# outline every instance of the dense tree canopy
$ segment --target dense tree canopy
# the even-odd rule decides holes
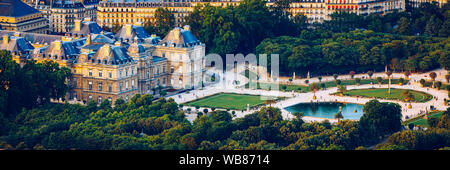
[[[256,48],[257,54],[279,54],[280,62],[280,73],[286,75],[290,75],[295,71],[298,75],[305,74],[309,71],[313,74],[322,74],[347,73],[353,70],[359,73],[366,72],[369,70],[376,70],[380,71],[384,70],[384,66],[388,65],[395,71],[423,71],[433,69],[440,66],[445,67],[449,67],[449,55],[450,47],[448,42],[450,39],[413,36],[404,36],[396,34],[378,33],[368,30],[357,30],[344,33],[333,33],[329,31],[308,31],[304,30],[299,37],[282,36],[263,40]]]
[[[19,64],[12,60],[12,56],[9,52],[2,50],[0,54],[0,113],[4,114],[4,117],[13,116],[23,108],[21,107],[31,108],[37,105],[48,103],[52,99],[56,99],[65,98],[68,87],[65,80],[71,76],[71,70],[65,67],[61,67],[56,63],[52,61],[46,61],[42,63],[37,63],[33,60],[27,60],[23,67],[20,67]]]
[[[383,15],[374,15],[364,16],[353,13],[341,12],[343,13],[334,13],[330,15],[331,19],[322,23],[315,23],[314,26],[323,30],[330,30],[334,32],[346,32],[358,29],[369,29],[377,32],[392,33],[396,33],[404,35],[417,35],[415,34],[430,36],[448,37],[450,32],[450,11],[449,13],[450,5],[445,3],[442,8],[439,8],[438,4],[422,3],[417,9],[400,12],[396,11]]]
[[[146,23],[144,23],[144,29],[149,33],[154,33],[159,36],[165,36],[168,32],[174,28],[175,24],[175,17],[173,13],[173,12],[166,8],[157,8],[155,12],[155,22],[153,23],[149,21]]]
[[[246,54],[254,51],[255,47],[265,38],[284,35],[296,36],[304,26],[306,19],[303,15],[293,16],[284,10],[289,4],[290,0],[277,1],[273,9],[269,9],[263,0],[242,0],[239,6],[217,7],[207,5],[202,7],[197,6],[192,13],[186,19],[186,24],[191,26],[193,33],[203,42],[208,45],[207,53],[216,53],[225,56],[225,54],[234,54],[241,53]]]
[[[322,122],[306,123],[301,120],[301,113],[297,114],[299,118],[291,120],[283,120],[279,109],[270,107],[264,107],[260,110],[240,118],[232,119],[230,112],[219,110],[212,111],[200,116],[191,123],[185,119],[185,116],[173,99],[166,99],[162,98],[154,101],[151,95],[136,95],[128,102],[118,99],[115,107],[111,108],[107,99],[98,106],[94,100],[85,106],[66,104],[48,104],[32,109],[25,109],[13,119],[5,122],[9,125],[6,135],[0,136],[0,143],[6,143],[17,149],[114,149],[197,149],[201,150],[220,149],[274,149],[333,150],[354,149],[375,144],[378,140],[367,140],[376,138],[376,135],[393,133],[397,131],[397,123],[394,119],[386,120],[382,117],[376,116],[386,114],[385,110],[367,110],[361,121],[378,128],[372,131],[358,121],[340,120],[337,125],[333,125],[326,121]],[[370,101],[385,109],[389,107],[395,112],[396,104]],[[409,147],[402,143],[394,143],[398,145]],[[448,146],[448,144],[443,144],[438,147]],[[386,126],[381,130],[379,126]],[[389,125],[395,123],[395,127]],[[383,119],[381,124],[379,119]]]

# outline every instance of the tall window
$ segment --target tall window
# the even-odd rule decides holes
[[[123,91],[122,90],[123,83],[120,83],[119,87],[119,91]]]
[[[98,86],[98,90],[101,91],[102,91],[102,83],[99,83]]]
[[[132,89],[134,89],[134,80],[132,80]]]
[[[112,84],[109,84],[108,87],[108,91],[111,92],[112,92]]]
[[[112,78],[112,72],[109,72],[109,78]]]
[[[89,69],[89,76],[92,76],[92,69]]]
[[[128,90],[128,80],[125,84],[125,90]]]
[[[89,90],[92,90],[92,82],[88,82],[88,86]]]
[[[102,77],[102,72],[101,69],[98,73],[99,77]]]

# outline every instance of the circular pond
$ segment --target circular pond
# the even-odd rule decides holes
[[[317,103],[301,103],[284,108],[291,113],[298,112],[302,112],[305,116],[318,117],[325,118],[334,119],[334,117],[339,110],[340,105],[341,107],[342,114],[344,118],[344,119],[355,120],[359,120],[360,118],[363,114],[363,105],[349,103],[345,104],[344,103],[328,102],[321,102]]]

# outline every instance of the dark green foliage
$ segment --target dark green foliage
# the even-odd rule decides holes
[[[154,33],[159,36],[165,36],[170,30],[174,28],[175,24],[175,17],[173,13],[173,12],[166,8],[157,8],[155,12],[155,23],[149,23],[151,22],[144,23],[144,29],[149,33]]]
[[[255,48],[263,39],[277,36],[286,35],[293,36],[298,35],[299,32],[306,27],[306,18],[300,15],[293,17],[290,13],[283,10],[288,7],[290,2],[289,0],[277,1],[271,10],[266,5],[264,0],[242,0],[239,6],[218,7],[207,5],[203,7],[196,6],[193,11],[186,19],[186,24],[191,26],[194,35],[208,46],[207,53],[215,53],[219,54],[223,57],[227,54],[234,54],[241,53],[245,54],[253,52]]]
[[[371,100],[365,104],[364,109],[363,107],[364,113],[360,120],[360,127],[363,134],[369,141],[376,141],[381,139],[381,138],[398,131],[401,129],[401,106],[395,103],[382,103],[377,100]]]
[[[16,62],[12,60],[12,57],[9,52],[2,50],[0,54],[0,113],[3,113],[5,118],[16,115],[24,107],[29,109],[39,105],[49,103],[50,99],[64,99],[68,88],[65,80],[71,76],[71,70],[63,66],[61,69],[56,62],[48,61],[41,63],[37,63],[32,60],[28,60],[22,68]]]
[[[348,74],[348,72],[353,70],[357,73],[362,73],[372,70],[384,71],[384,66],[389,64],[394,71],[424,71],[434,69],[440,66],[444,67],[448,67],[450,61],[447,61],[450,48],[445,45],[448,44],[449,39],[427,37],[405,36],[395,34],[377,33],[370,30],[358,30],[342,33],[333,33],[329,31],[323,31],[319,30],[309,31],[304,30],[299,37],[294,37],[284,36],[263,40],[256,48],[256,54],[279,54],[280,70],[280,74],[290,76],[294,71],[299,75],[306,75],[308,71],[312,74],[324,74],[343,73]]]

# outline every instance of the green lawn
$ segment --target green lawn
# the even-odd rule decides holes
[[[194,106],[207,107],[211,108],[211,107],[227,109],[242,110],[248,109],[247,108],[247,103],[248,105],[249,103],[250,107],[256,106],[262,104],[264,104],[265,100],[261,100],[261,96],[253,95],[248,95],[229,93],[219,93],[221,94],[217,94],[203,98],[190,102],[189,102],[185,105]]]
[[[286,91],[290,91],[294,90],[296,92],[309,92],[310,90],[309,86],[301,85],[281,84],[279,84],[279,86],[277,90],[283,90],[282,86],[285,85],[286,87]],[[374,79],[363,79],[360,81],[360,85],[373,83],[374,84],[378,84],[378,82]],[[325,86],[325,88],[335,87],[337,86],[335,81],[330,81],[326,82],[322,82],[318,84],[324,84]],[[341,80],[341,85],[356,85],[356,81],[354,80]],[[258,83],[257,85],[257,89],[261,89],[261,85],[270,85],[270,83]],[[399,79],[391,79],[391,84],[397,84],[399,83]],[[387,79],[382,81],[382,84],[387,84],[388,82],[388,80]],[[248,88],[249,88],[249,84],[248,83],[243,87]],[[408,80],[406,80],[405,79],[404,84],[408,83]],[[321,86],[319,85],[319,87],[323,87]]]
[[[380,99],[399,100],[404,101],[404,98],[401,94],[407,89],[397,89],[391,88],[391,94],[388,94],[388,89],[386,88],[372,88],[368,89],[358,89],[350,90],[344,93],[344,95],[351,96],[371,97],[382,98]],[[431,95],[426,93],[412,90],[409,91],[415,96],[415,102],[424,102],[428,101],[433,98],[432,97]]]
[[[361,85],[368,84],[369,84],[373,83],[374,85],[378,84],[378,81],[375,79],[361,79],[360,83]],[[341,80],[341,85],[355,85],[356,83],[356,81],[354,80]],[[327,82],[322,82],[325,83],[326,88],[332,87],[336,87],[336,81],[329,81]],[[391,79],[391,84],[399,84],[399,79]],[[389,80],[387,79],[383,79],[381,83],[384,84],[388,84]],[[408,83],[408,80],[404,80],[404,84]]]
[[[291,91],[293,90],[297,92],[309,92],[310,90],[309,86],[299,85],[292,85],[284,84],[280,84],[279,83],[277,91],[278,90],[282,90],[283,89],[282,86],[285,85],[286,87],[286,91]],[[264,86],[264,85],[270,87],[271,87],[270,85],[272,84],[268,83],[258,83],[257,85],[257,89],[261,89],[261,85]],[[245,86],[245,88],[249,88],[250,84],[248,82]]]
[[[404,122],[403,124],[407,126],[408,124],[412,123],[416,126],[429,127],[429,126],[426,119],[423,118],[423,116],[419,117],[421,118],[412,119]],[[429,113],[428,118],[440,118],[443,113],[442,111],[438,111],[438,112]]]

